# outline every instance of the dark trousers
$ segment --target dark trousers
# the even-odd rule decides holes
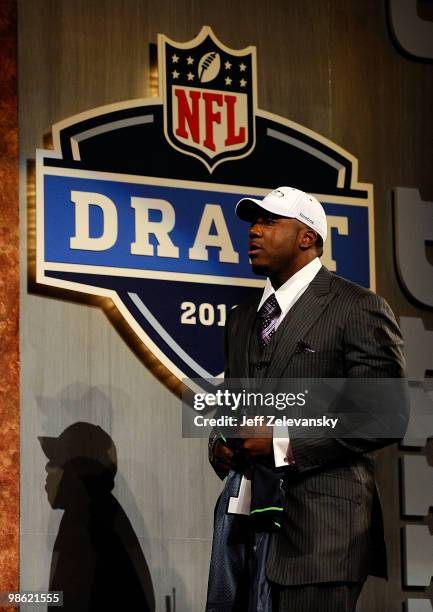
[[[356,612],[357,601],[361,592],[364,582],[353,582],[351,583],[328,583],[287,587],[279,587],[274,584],[272,590],[273,598],[273,608],[274,612]]]

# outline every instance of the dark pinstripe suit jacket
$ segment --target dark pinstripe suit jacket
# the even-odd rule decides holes
[[[267,575],[270,580],[283,585],[307,584],[317,582],[364,580],[368,574],[386,576],[386,556],[380,503],[375,486],[373,458],[367,453],[396,440],[379,439],[374,442],[350,439],[341,440],[330,437],[309,439],[290,435],[296,465],[288,468],[285,489],[286,522],[283,530],[272,534],[267,562]],[[273,341],[275,345],[267,374],[267,378],[344,378],[402,377],[404,370],[401,335],[393,314],[386,302],[374,293],[334,275],[323,266],[305,292],[281,323]],[[226,325],[226,376],[234,378],[249,377],[249,341],[256,314],[259,299],[255,298],[240,305],[232,311]],[[314,348],[314,353],[296,351],[300,338]]]

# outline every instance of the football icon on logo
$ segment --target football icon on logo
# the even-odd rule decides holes
[[[218,75],[221,66],[221,62],[219,53],[213,51],[207,53],[200,59],[198,67],[198,75],[201,82],[208,82],[214,79]]]

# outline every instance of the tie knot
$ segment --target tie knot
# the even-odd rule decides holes
[[[267,318],[271,317],[272,318],[279,315],[281,313],[281,309],[275,296],[275,293],[269,296],[260,309],[259,314],[261,318]]]

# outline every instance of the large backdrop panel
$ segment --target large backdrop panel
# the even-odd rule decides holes
[[[49,445],[65,450],[78,438],[109,457],[115,478],[114,494],[124,513],[123,536],[135,544],[134,563],[144,578],[150,574],[159,611],[200,612],[204,606],[212,532],[213,507],[222,484],[207,465],[207,440],[182,438],[179,392],[182,375],[219,374],[222,368],[222,304],[235,304],[245,289],[258,290],[241,253],[235,288],[205,290],[187,275],[198,274],[205,285],[209,270],[190,229],[199,219],[192,182],[209,185],[206,205],[233,202],[238,193],[261,194],[286,182],[323,195],[332,224],[333,251],[324,252],[326,266],[383,294],[397,314],[407,338],[407,356],[411,376],[422,379],[433,370],[431,347],[433,297],[424,286],[433,286],[431,243],[428,227],[433,198],[431,155],[433,140],[433,57],[414,43],[432,25],[429,13],[410,13],[415,38],[403,34],[398,2],[373,1],[223,0],[217,2],[154,0],[22,0],[18,1],[21,248],[21,589],[46,590],[65,553],[84,555],[87,544],[79,539],[72,545],[61,514],[73,495],[73,485],[63,491],[64,500],[54,499],[52,483],[66,476],[51,462]],[[425,458],[425,436],[379,453],[378,472],[389,552],[390,582],[371,580],[362,598],[365,611],[401,610],[404,602],[420,598],[428,605],[426,591],[433,573],[431,537],[427,527],[431,494],[404,489],[399,468],[433,482]],[[61,235],[75,210],[85,207],[82,193],[96,190],[97,173],[112,173],[103,188],[104,197],[118,205],[117,197],[140,197],[149,189],[161,216],[175,214],[177,224],[158,252],[155,240],[142,241],[131,226],[128,249],[111,252],[100,218],[94,217],[94,234],[82,228],[73,253]],[[220,106],[227,138],[222,146],[219,120],[212,120],[205,139],[194,138],[194,119],[184,110],[183,125],[169,106],[190,99],[196,76],[210,96],[217,69],[232,92]],[[135,255],[175,256],[180,247],[179,263],[169,271],[158,263],[148,274],[139,263],[129,275],[114,272],[109,284],[100,267],[131,270],[135,235]],[[197,309],[196,318],[183,328],[168,307],[177,301]],[[234,250],[244,249],[246,240],[224,208]],[[226,259],[217,261],[217,273],[225,279],[234,256],[228,241],[221,243]],[[178,62],[198,61],[210,55],[204,70],[183,74]],[[220,237],[225,233],[217,208],[207,208]],[[146,218],[145,203],[132,200],[136,222]],[[69,199],[62,218],[62,188],[82,194]],[[173,279],[196,297],[183,297],[172,290]],[[211,46],[217,45],[222,64],[211,66]],[[190,262],[182,260],[183,239],[190,240]],[[99,199],[103,220],[113,207]],[[243,109],[231,126],[230,109]],[[229,71],[242,64],[235,84]],[[130,222],[118,212],[119,227]],[[125,278],[139,278],[134,287]]]

